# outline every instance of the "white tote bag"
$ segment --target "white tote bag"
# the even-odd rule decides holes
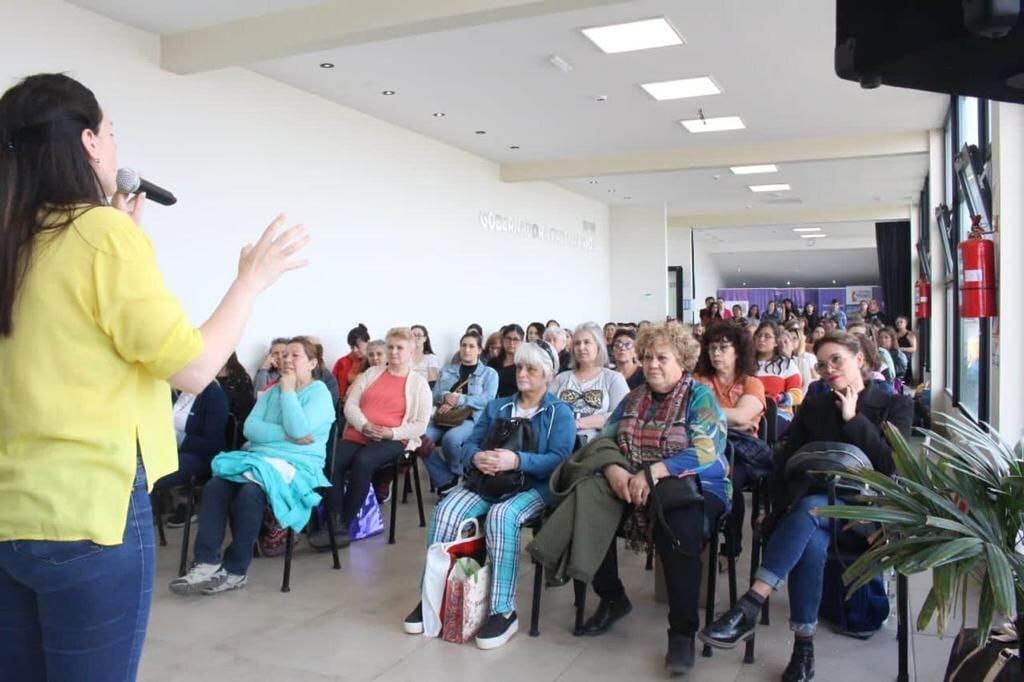
[[[422,587],[422,603],[424,635],[428,637],[437,637],[441,632],[443,624],[443,603],[449,575],[456,559],[460,557],[478,555],[486,551],[485,541],[478,522],[476,518],[465,521],[456,540],[448,543],[434,543],[428,547]]]

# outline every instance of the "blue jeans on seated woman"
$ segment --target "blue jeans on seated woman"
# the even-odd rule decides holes
[[[449,483],[454,479],[462,475],[463,471],[462,460],[464,443],[471,434],[475,423],[472,419],[468,419],[458,426],[446,429],[438,427],[432,422],[427,426],[426,434],[435,444],[434,450],[426,460],[426,467],[432,484],[436,487],[440,487]]]
[[[801,635],[813,635],[816,629],[823,584],[824,571],[830,539],[831,520],[824,517],[815,516],[810,513],[812,509],[828,505],[828,497],[823,494],[814,494],[802,498],[778,521],[768,540],[762,564],[754,576],[776,589],[788,578],[791,629]]]
[[[199,515],[199,529],[196,536],[194,558],[196,563],[222,565],[227,572],[234,575],[245,575],[253,557],[253,548],[259,533],[267,500],[266,494],[261,486],[255,482],[238,483],[214,476],[204,487],[202,502]],[[232,541],[221,558],[221,549],[229,519],[232,531]]]
[[[4,668],[0,678],[28,682],[59,680],[66,682],[123,682],[135,680],[148,620],[154,576],[154,546],[152,514],[143,467],[140,460],[129,504],[122,544],[104,547],[88,541],[0,541],[0,659]]]

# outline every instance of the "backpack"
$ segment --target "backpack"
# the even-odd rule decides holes
[[[867,639],[880,629],[889,616],[890,606],[884,578],[880,575],[875,577],[866,585],[855,592],[848,601],[845,597],[847,588],[843,583],[842,575],[848,564],[830,556],[826,562],[824,573],[821,602],[819,608],[819,617],[834,624],[838,633],[859,639]]]

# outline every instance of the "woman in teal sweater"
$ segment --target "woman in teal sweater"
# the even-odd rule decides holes
[[[213,478],[205,485],[192,567],[187,574],[172,581],[169,589],[178,594],[211,594],[244,587],[253,545],[259,532],[264,508],[268,503],[280,525],[301,531],[308,521],[312,508],[321,501],[316,488],[330,486],[323,474],[327,442],[335,414],[332,398],[326,386],[311,375],[317,366],[317,350],[307,338],[299,337],[289,341],[281,362],[281,377],[278,383],[260,396],[244,427],[248,450],[222,453],[212,461]],[[220,551],[229,519],[232,527],[232,541],[222,556]]]

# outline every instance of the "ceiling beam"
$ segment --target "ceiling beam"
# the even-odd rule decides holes
[[[719,227],[757,226],[762,225],[788,225],[897,220],[906,220],[910,218],[913,205],[907,204],[878,205],[856,208],[765,210],[739,212],[724,214],[706,214],[669,216],[668,228]]]
[[[360,44],[452,29],[476,26],[507,20],[541,16],[566,11],[620,4],[625,0],[379,0],[333,0],[313,6],[294,8],[161,37],[161,67],[177,74],[194,73]]]
[[[895,133],[793,140],[789,141],[689,148],[600,156],[587,158],[506,163],[501,166],[501,179],[508,182],[535,181],[700,169],[720,169],[732,166],[777,163],[805,162],[910,155],[928,153],[928,130]]]

